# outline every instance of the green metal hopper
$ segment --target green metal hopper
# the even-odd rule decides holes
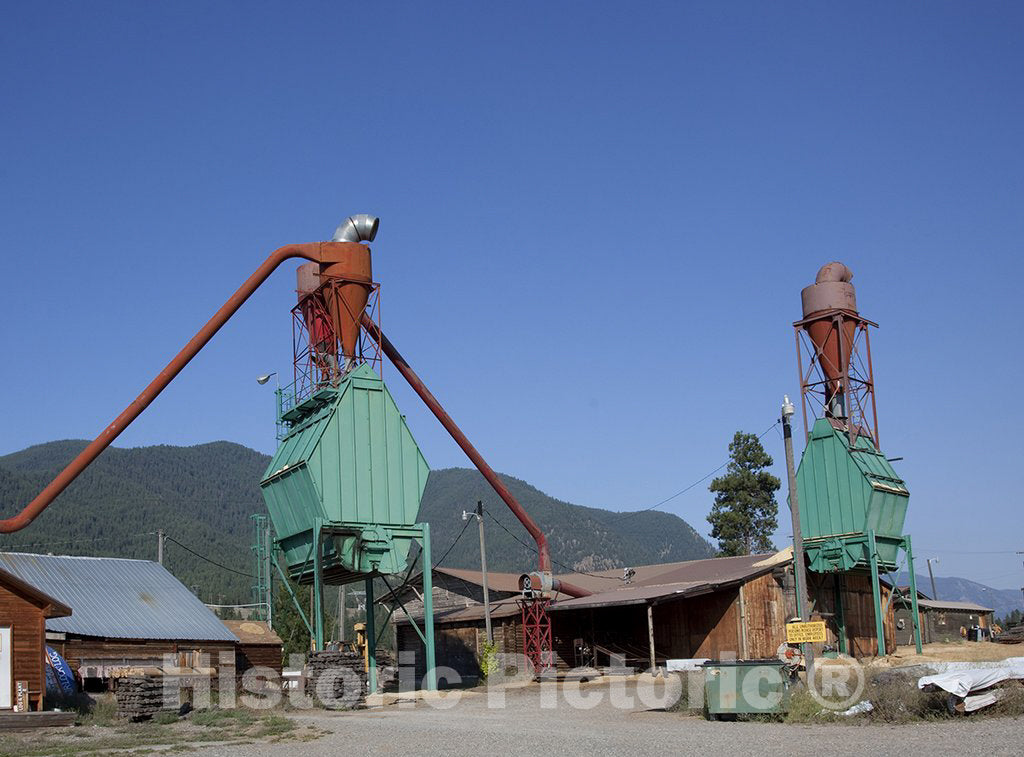
[[[290,425],[260,484],[290,577],[302,584],[313,583],[317,558],[324,583],[341,584],[377,574],[389,574],[404,570],[411,542],[423,539],[423,528],[415,523],[429,468],[384,382],[368,364],[362,364],[343,378],[337,387],[321,388],[308,398],[281,413],[281,420]]]
[[[810,569],[819,572],[837,572],[870,567],[873,540],[879,569],[887,572],[897,569],[897,556],[905,541],[903,530],[909,499],[909,489],[868,436],[859,435],[851,448],[849,433],[826,419],[817,419],[814,424],[797,473],[801,527]]]

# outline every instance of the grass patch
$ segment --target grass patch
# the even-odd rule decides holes
[[[74,728],[54,730],[46,733],[22,732],[0,735],[0,756],[13,755],[20,757],[72,757],[120,752],[138,754],[192,751],[205,743],[243,744],[264,741],[278,742],[289,739],[310,741],[324,735],[324,731],[300,726],[280,712],[261,712],[242,710],[208,710],[193,713],[189,718],[179,718],[173,713],[162,713],[150,721],[137,723],[114,721],[114,725],[91,724]]]
[[[259,717],[252,711],[239,709],[229,710],[211,710],[194,711],[190,720],[196,725],[207,727],[223,728],[232,726],[253,724]]]
[[[113,694],[108,693],[92,697],[82,694],[79,706],[75,708],[79,714],[76,720],[76,725],[85,726],[100,726],[105,727],[114,725],[117,721],[117,704]]]
[[[296,727],[296,723],[289,718],[276,715],[271,715],[262,719],[253,735],[257,738],[265,738],[273,736],[280,736],[292,732]]]
[[[155,714],[152,719],[152,722],[157,725],[169,725],[175,723],[180,719],[176,711],[163,711]]]

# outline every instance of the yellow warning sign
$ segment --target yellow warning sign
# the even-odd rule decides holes
[[[811,622],[795,622],[786,624],[787,642],[791,644],[806,643],[818,643],[826,641],[825,621],[813,621]]]

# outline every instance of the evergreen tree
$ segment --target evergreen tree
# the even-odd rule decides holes
[[[774,496],[781,486],[780,480],[766,470],[773,462],[772,458],[767,454],[756,435],[737,431],[729,446],[730,458],[726,474],[713,480],[708,489],[716,495],[713,507],[707,519],[712,526],[712,538],[718,539],[721,556],[743,555],[774,550],[771,535],[777,527],[778,505]]]

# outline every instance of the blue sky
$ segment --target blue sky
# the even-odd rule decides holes
[[[791,323],[800,316],[799,293],[822,264],[838,258],[853,268],[862,314],[882,324],[873,341],[882,443],[912,487],[908,525],[919,559],[939,557],[939,575],[964,575],[1002,588],[1024,586],[1021,525],[1020,340],[1020,255],[1024,229],[1024,51],[1024,9],[1010,3],[791,4],[623,3],[185,3],[9,3],[0,33],[0,214],[5,275],[0,280],[4,405],[0,453],[57,438],[92,438],[120,411],[274,247],[325,238],[348,213],[371,212],[383,218],[374,253],[387,331],[494,466],[569,501],[616,509],[646,508],[718,467],[737,428],[760,433],[774,422],[783,393],[798,393]],[[268,451],[273,447],[272,394],[252,377],[290,366],[291,267],[261,290],[117,444],[124,446],[230,439]],[[468,463],[390,367],[387,378],[433,468]],[[664,506],[704,531],[711,498],[703,484]],[[764,441],[780,464],[782,441],[773,431]]]

